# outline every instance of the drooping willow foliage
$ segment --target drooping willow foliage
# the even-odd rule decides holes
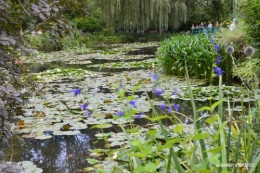
[[[157,29],[161,30],[163,28],[167,30],[169,27],[173,29],[177,29],[184,23],[188,21],[194,23],[199,23],[203,21],[222,21],[228,18],[232,15],[233,0],[98,0],[97,2],[99,7],[102,9],[103,17],[106,22],[108,28],[119,29],[123,29],[126,31],[133,31],[136,29]]]
[[[99,0],[100,6],[103,12],[103,16],[107,24],[107,26],[111,27],[113,26],[123,28],[128,31],[132,30],[136,28],[143,29],[153,28],[157,29],[162,28],[168,29],[169,26],[174,28],[178,28],[182,23],[186,22],[187,18],[187,7],[182,0],[122,0]]]

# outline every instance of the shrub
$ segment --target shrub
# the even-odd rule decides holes
[[[86,32],[91,32],[91,33],[95,32],[102,31],[103,27],[105,27],[105,23],[99,19],[96,18],[92,16],[85,18],[76,18],[71,21],[76,25],[77,30],[78,29]]]
[[[260,48],[260,31],[259,33],[260,27],[260,22],[259,18],[260,12],[260,1],[250,0],[246,0],[244,6],[243,5],[244,16],[243,20],[245,24],[245,31],[249,38],[252,43],[251,45],[258,49]]]
[[[187,66],[190,76],[194,77],[205,78],[209,79],[212,73],[212,64],[213,58],[216,53],[211,42],[209,37],[203,35],[189,36],[185,36],[181,35],[177,36],[170,38],[172,39],[167,39],[163,41],[162,45],[158,50],[157,57],[159,60],[159,65],[165,70],[166,74],[170,74],[174,75],[183,76],[185,75],[185,59],[187,62]]]
[[[25,36],[25,40],[26,40],[28,45],[26,46],[29,46],[34,49],[36,49],[40,51],[50,52],[53,51],[57,50],[57,45],[53,42],[50,41],[49,37],[42,35],[36,35],[26,34]]]

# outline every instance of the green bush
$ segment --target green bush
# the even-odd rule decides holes
[[[249,38],[252,43],[251,45],[256,48],[259,49],[260,49],[260,22],[259,18],[260,14],[260,1],[258,0],[247,0],[244,5],[243,8],[244,15],[243,20],[245,24],[245,31]]]
[[[159,61],[160,66],[165,70],[166,74],[170,74],[174,75],[183,76],[185,75],[185,60],[186,60],[189,73],[190,76],[194,77],[205,78],[209,79],[212,74],[212,70],[213,58],[216,58],[218,56],[215,51],[213,45],[210,41],[209,36],[200,35],[192,36],[185,36],[181,35],[177,36],[170,38],[172,39],[167,39],[163,41],[162,45],[158,50],[157,57]]]
[[[62,45],[65,50],[69,48],[82,47],[88,47],[92,46],[92,45],[94,41],[92,39],[92,34],[89,34],[83,33],[79,31],[75,32],[73,32],[75,33],[69,36],[65,37],[62,39],[61,40]]]
[[[31,47],[35,49],[39,49],[42,45],[42,44],[41,40],[39,36],[33,35],[27,34],[29,35],[25,35],[25,38],[29,45],[31,45]]]
[[[105,23],[101,20],[97,18],[94,17],[94,16],[90,16],[86,18],[74,18],[72,21],[75,25],[77,29],[87,32],[92,32],[90,33],[96,32],[103,31],[101,30],[105,27]]]
[[[49,52],[57,50],[57,47],[55,43],[51,42],[49,38],[47,36],[43,35],[36,35],[26,34],[25,37],[25,39],[28,45],[29,45],[33,48],[38,50],[41,51]]]

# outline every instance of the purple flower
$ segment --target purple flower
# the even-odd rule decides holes
[[[158,74],[154,74],[150,73],[149,76],[153,78],[155,81],[158,80],[158,76],[159,78]]]
[[[211,34],[210,39],[211,43],[214,43],[215,41],[213,36]]]
[[[85,104],[82,104],[79,108],[82,110],[86,110],[87,104],[88,103],[83,103]]]
[[[220,64],[221,60],[222,60],[222,56],[219,56],[216,61],[216,64]]]
[[[142,112],[138,114],[137,113],[136,118],[138,118],[138,119],[142,118],[143,115],[144,117],[144,113]]]
[[[170,113],[172,112],[170,111],[172,111],[170,106],[168,106],[167,112]]]
[[[215,67],[214,69],[214,73],[218,76],[222,75],[222,74],[226,72],[224,71],[220,68],[219,67]]]
[[[160,104],[159,107],[163,110],[165,110],[166,106],[166,104],[162,103],[164,104]]]
[[[119,88],[122,88],[123,85],[121,81],[119,84]]]
[[[88,113],[86,114],[89,118],[93,112],[92,111],[88,111]]]
[[[76,89],[72,90],[69,92],[74,94],[74,96],[75,96],[80,94],[81,92],[81,90],[79,89]]]
[[[179,104],[174,104],[173,107],[177,113],[178,111],[179,113]]]
[[[216,44],[214,46],[215,51],[218,52],[219,48],[219,46],[220,45]]]
[[[121,117],[123,116],[124,112],[125,111],[118,111],[120,112],[116,112],[115,115]]]
[[[175,92],[172,92],[170,96],[173,97],[177,94],[177,91],[173,91]]]
[[[134,100],[132,100],[128,103],[135,108],[136,108],[136,102],[138,101]]]
[[[154,90],[154,94],[156,95],[160,95],[164,93],[164,90],[160,88],[157,88],[157,86]]]

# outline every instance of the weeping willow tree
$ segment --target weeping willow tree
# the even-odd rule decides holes
[[[234,7],[234,2],[243,0],[97,0],[98,5],[101,9],[104,19],[108,28],[118,29],[122,29],[122,28],[126,31],[133,31],[136,29],[142,29],[146,30],[151,29],[157,29],[161,30],[163,28],[167,30],[169,28],[174,29],[178,29],[181,25],[186,23],[186,21],[189,26],[192,23],[196,23],[214,21],[225,21],[235,14]]]
[[[177,29],[181,24],[187,22],[187,16],[188,8],[183,0],[124,0],[98,0],[99,7],[101,7],[105,21],[106,21],[107,27],[111,28],[115,27],[122,28],[127,31],[132,31],[137,28],[146,30],[147,29],[168,29],[169,27]]]

